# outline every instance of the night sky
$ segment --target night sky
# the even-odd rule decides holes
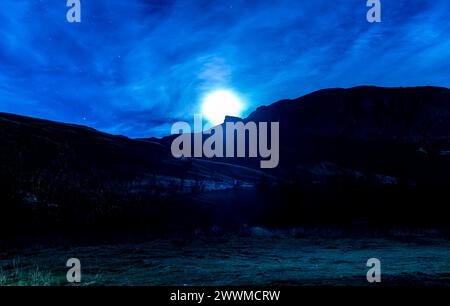
[[[382,23],[371,24],[366,21],[366,0],[285,0],[275,1],[191,0],[169,1],[143,0],[82,0],[82,22],[78,24],[66,22],[66,0],[0,0],[0,111],[90,126],[103,131],[135,137],[161,136],[169,134],[172,123],[178,120],[191,120],[194,113],[199,113],[202,96],[216,89],[229,89],[238,94],[245,103],[244,116],[260,105],[266,105],[285,98],[294,98],[322,88],[364,85],[393,86],[432,85],[450,87],[450,0],[382,0]]]

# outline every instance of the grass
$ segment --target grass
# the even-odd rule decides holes
[[[408,285],[450,285],[450,242],[447,237],[435,237],[427,232],[412,239],[407,231],[398,231],[386,237],[338,237],[331,235],[301,235],[285,233],[268,234],[264,231],[250,231],[247,235],[232,235],[205,237],[194,239],[183,239],[173,238],[148,240],[144,242],[129,242],[92,245],[77,245],[69,248],[63,247],[40,247],[0,254],[0,286],[121,286],[242,285],[301,285],[362,286],[367,285],[366,274],[367,270],[366,263],[368,258],[379,258],[382,263],[382,284],[387,286]],[[82,282],[78,284],[69,284],[66,279],[67,268],[66,264],[67,258],[78,257],[81,262]]]
[[[78,284],[71,284],[66,281],[66,272],[65,267],[57,271],[43,269],[41,266],[34,261],[24,263],[19,256],[7,262],[0,263],[0,286],[59,286],[72,285],[89,286],[101,284],[103,279],[103,274],[99,272],[90,274],[83,274],[82,279],[82,283]],[[43,262],[44,267],[48,265]]]
[[[0,268],[0,286],[42,286],[59,285],[60,281],[49,271],[42,271],[36,263],[28,267],[22,264],[20,258],[14,258],[11,263]]]

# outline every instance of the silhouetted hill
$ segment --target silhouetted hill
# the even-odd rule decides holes
[[[368,218],[363,213],[371,214],[369,207],[376,207],[381,214],[374,214],[373,219],[400,223],[420,218],[420,210],[424,220],[447,219],[438,217],[446,208],[444,190],[450,187],[450,90],[446,88],[431,87],[387,88],[365,86],[346,89],[324,89],[293,100],[282,100],[268,106],[261,106],[242,121],[247,122],[280,122],[280,162],[277,168],[264,171],[278,177],[285,193],[303,203],[325,203],[333,208],[324,214],[325,208],[317,210],[317,218],[322,221],[332,215],[355,220]],[[260,168],[259,160],[244,158],[218,158],[222,162],[239,164],[248,167]],[[290,201],[285,196],[274,200],[279,207]],[[281,213],[279,223],[287,222],[291,214]],[[159,141],[167,146],[174,137],[166,137]],[[429,210],[423,208],[424,203],[431,205]],[[292,206],[286,212],[297,211]],[[226,121],[236,121],[236,118],[227,118]],[[314,193],[317,199],[311,199]],[[292,219],[304,217],[298,215]]]
[[[399,224],[413,220],[440,220],[448,225],[448,218],[442,216],[448,209],[445,192],[450,186],[450,90],[446,88],[428,87],[397,88],[363,87],[345,89],[324,89],[293,100],[284,100],[259,108],[248,116],[244,121],[280,121],[280,167],[270,172],[289,178],[302,189],[312,183],[312,189],[317,188],[324,198],[330,196],[329,203],[347,203],[354,219],[367,219],[364,214],[372,214],[372,221],[390,220]],[[341,205],[334,210],[337,216],[345,215],[344,210]],[[372,207],[372,211],[366,207]]]
[[[91,226],[95,227],[110,226],[117,228],[143,223],[149,227],[160,225],[165,222],[172,224],[197,223],[200,215],[189,217],[197,209],[189,205],[199,194],[214,191],[253,187],[263,174],[258,170],[248,169],[243,167],[209,161],[173,158],[169,149],[159,143],[146,140],[135,140],[122,136],[114,136],[81,126],[61,123],[4,113],[0,113],[0,139],[2,143],[0,154],[0,228],[12,230],[40,227],[50,230],[78,225],[82,227]],[[201,206],[202,200],[196,199],[197,206]]]
[[[0,138],[2,145],[0,152],[0,209],[2,234],[19,231],[28,232],[36,229],[51,231],[112,228],[205,228],[250,225],[276,226],[365,224],[378,226],[427,225],[449,225],[446,211],[448,206],[447,191],[450,186],[450,89],[431,87],[399,88],[357,87],[349,89],[326,89],[292,100],[283,100],[256,110],[243,121],[267,122],[274,121],[280,122],[280,165],[274,169],[261,171],[258,161],[253,159],[174,159],[170,151],[170,142],[176,136],[137,140],[107,134],[86,127],[0,113]],[[227,118],[233,122],[239,118]]]
[[[118,178],[159,175],[177,178],[209,180],[214,183],[230,183],[236,180],[241,183],[251,183],[260,175],[259,171],[199,160],[187,161],[173,158],[169,149],[157,142],[145,140],[136,140],[125,137],[106,134],[87,127],[60,123],[4,113],[0,113],[0,135],[3,145],[1,152],[3,170],[16,171],[15,175],[19,174],[32,175],[34,171],[54,169],[69,174],[73,172],[88,174],[94,171],[96,175],[103,174],[111,179]]]

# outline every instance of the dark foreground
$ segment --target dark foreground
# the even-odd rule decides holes
[[[367,260],[373,257],[381,259],[382,275],[382,285],[393,286],[426,285],[450,285],[450,242],[449,238],[427,233],[413,236],[407,232],[397,231],[389,235],[351,238],[334,235],[307,235],[301,230],[293,230],[289,232],[270,232],[260,228],[255,228],[245,235],[198,236],[190,239],[152,239],[146,242],[124,243],[106,243],[99,245],[89,245],[49,247],[41,246],[30,247],[23,249],[0,249],[0,285],[68,285],[66,278],[66,260],[72,257],[80,258],[82,268],[82,285],[123,285],[127,286],[146,285],[180,286],[187,285],[203,286],[214,285],[299,285],[366,286]]]

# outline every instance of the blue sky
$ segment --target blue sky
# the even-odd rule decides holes
[[[160,136],[170,134],[170,126],[174,121],[191,119],[194,113],[200,113],[201,97],[216,89],[232,89],[245,101],[246,115],[260,105],[266,105],[284,98],[294,98],[318,89],[333,87],[349,87],[361,85],[396,86],[430,85],[450,87],[450,0],[382,0],[382,23],[372,24],[366,22],[366,0],[283,0],[277,1],[167,0],[82,0],[82,23],[67,23],[65,0],[1,0],[0,7],[0,111],[87,125],[107,132],[135,137]]]

